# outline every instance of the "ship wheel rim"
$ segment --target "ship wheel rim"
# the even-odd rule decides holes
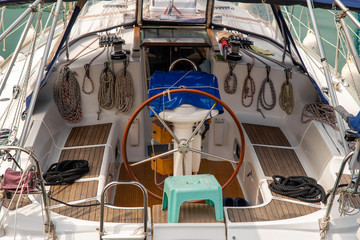
[[[140,181],[136,176],[132,170],[129,164],[126,150],[128,134],[131,126],[133,122],[139,113],[144,107],[149,105],[153,101],[158,98],[168,95],[168,94],[184,92],[197,94],[205,96],[213,100],[218,104],[225,108],[232,118],[236,125],[240,136],[240,151],[239,158],[236,164],[237,165],[232,174],[225,183],[221,186],[223,190],[227,188],[232,182],[236,177],[243,162],[245,154],[245,141],[243,131],[241,125],[239,121],[234,113],[227,104],[220,99],[211,94],[206,92],[194,89],[180,88],[182,89],[175,89],[159,93],[144,101],[134,112],[128,121],[124,133],[122,143],[122,154],[125,167],[131,179],[135,181],[140,182]],[[158,200],[162,200],[162,197],[151,191],[145,187],[148,193],[153,197]]]

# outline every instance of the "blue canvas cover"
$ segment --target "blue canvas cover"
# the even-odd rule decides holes
[[[168,72],[156,71],[152,76],[150,80],[148,96],[150,97],[168,90],[183,88],[195,89],[209,93],[220,99],[220,94],[219,94],[217,78],[212,74],[199,71],[170,71]],[[173,109],[183,104],[190,104],[196,107],[210,110],[214,103],[214,100],[200,94],[188,93],[174,93],[169,95],[171,97],[166,96],[158,98],[150,103],[150,105],[156,113],[161,113],[164,109]],[[217,104],[214,109],[219,110],[219,114],[223,113],[223,109],[221,105]],[[151,117],[155,116],[151,110],[150,115]]]
[[[358,116],[352,117],[349,119],[349,124],[350,122],[351,128],[353,128],[355,130],[360,134],[360,112],[356,115]]]

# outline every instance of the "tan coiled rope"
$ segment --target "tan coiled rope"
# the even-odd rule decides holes
[[[293,89],[292,85],[289,80],[291,79],[291,69],[287,69],[289,68],[285,69],[286,81],[282,84],[279,96],[279,104],[282,110],[284,110],[288,115],[292,113],[294,106],[294,102]]]
[[[109,67],[109,62],[104,63],[105,67],[100,76],[100,85],[98,95],[99,111],[97,112],[98,114],[98,121],[100,118],[101,108],[104,109],[109,110],[113,108],[115,104],[114,91],[115,77],[113,72]]]
[[[81,97],[79,84],[76,78],[77,73],[72,71],[66,66],[61,69],[60,74],[55,83],[54,92],[54,100],[56,104],[60,114],[65,121],[72,123],[76,123],[80,121],[82,117]]]
[[[124,69],[117,76],[115,86],[115,99],[117,112],[129,112],[133,106],[135,94],[134,85],[131,75],[127,70],[128,63],[127,59],[124,63]]]

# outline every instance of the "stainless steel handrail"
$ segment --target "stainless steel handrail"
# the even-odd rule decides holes
[[[173,71],[172,70],[177,63],[181,61],[185,61],[190,63],[192,66],[194,70],[195,71],[199,70],[198,69],[195,63],[192,61],[186,58],[180,58],[176,60],[170,65],[169,70],[169,71]]]
[[[42,195],[45,212],[46,216],[46,223],[50,225],[47,226],[49,227],[52,225],[50,221],[50,212],[47,199],[45,186],[45,182],[43,178],[41,167],[38,159],[34,153],[30,150],[22,147],[16,146],[0,146],[0,151],[10,150],[14,150],[18,152],[23,152],[27,154],[34,160],[37,174],[38,180],[40,184],[41,195]]]
[[[334,201],[335,196],[339,185],[340,184],[340,180],[343,174],[343,172],[345,168],[346,163],[350,160],[354,153],[355,152],[349,152],[351,153],[347,154],[343,160],[341,165],[335,182],[330,196],[329,202],[327,205],[326,213],[325,214],[323,218],[319,219],[321,240],[322,239],[325,239],[326,235],[327,230],[328,232],[330,216],[331,211]]]
[[[144,204],[144,212],[143,216],[144,228],[144,233],[147,234],[147,222],[148,216],[147,212],[148,204],[148,195],[146,189],[143,185],[138,182],[132,181],[120,181],[122,182],[117,181],[113,181],[106,185],[103,190],[101,194],[100,209],[100,227],[99,231],[100,237],[101,240],[103,235],[104,237],[104,218],[105,198],[105,192],[110,188],[117,185],[134,185],[138,187],[142,190],[144,199],[143,198]]]

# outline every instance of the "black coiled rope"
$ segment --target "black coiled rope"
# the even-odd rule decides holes
[[[285,177],[277,175],[273,175],[273,182],[269,184],[269,189],[274,192],[278,194],[297,199],[303,201],[313,203],[321,202],[326,204],[326,195],[324,190],[322,186],[318,184],[316,180],[310,177],[302,176],[295,176]]]

